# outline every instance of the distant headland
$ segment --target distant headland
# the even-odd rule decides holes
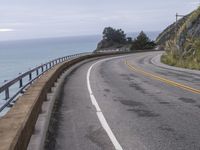
[[[112,27],[105,27],[103,31],[103,35],[102,39],[98,44],[96,49],[95,52],[100,52],[104,51],[104,52],[112,50],[123,51],[143,50],[148,49],[154,49],[156,45],[154,41],[149,38],[143,31],[140,32],[138,36],[134,39],[131,37],[126,35],[124,31],[121,29],[116,29]]]

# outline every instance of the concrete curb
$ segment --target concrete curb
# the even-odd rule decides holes
[[[161,67],[159,68],[170,69],[171,70],[183,72],[190,73],[198,75],[200,75],[200,71],[196,70],[194,70],[183,68],[176,67],[167,65],[162,63],[160,60],[162,54],[160,54],[154,57],[150,60],[152,64],[154,64],[156,66]]]
[[[42,150],[44,146],[46,135],[48,128],[49,123],[53,106],[57,97],[58,97],[59,91],[60,91],[62,86],[62,82],[63,82],[66,75],[66,73],[64,73],[58,80],[55,84],[55,87],[52,88],[52,93],[47,94],[47,101],[43,102],[42,107],[42,111],[38,118],[38,119],[35,126],[35,130],[30,140],[27,150]]]
[[[94,59],[90,59],[90,60],[83,61],[75,65],[69,69],[65,71],[57,81],[56,83],[55,81],[55,85],[56,86],[52,87],[52,92],[47,94],[47,101],[43,102],[41,114],[39,116],[35,126],[35,131],[32,136],[29,143],[27,150],[43,150],[44,148],[44,146],[49,125],[51,116],[55,101],[60,99],[60,93],[61,89],[63,86],[65,79],[72,70],[77,66],[82,63],[91,61]]]

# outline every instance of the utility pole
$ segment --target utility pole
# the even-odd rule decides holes
[[[175,37],[177,37],[178,24],[178,18],[182,17],[186,17],[184,15],[180,15],[177,13],[176,12],[176,16],[175,29]]]

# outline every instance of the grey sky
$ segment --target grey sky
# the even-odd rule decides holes
[[[187,14],[199,6],[198,0],[166,0],[168,1],[160,0],[0,0],[0,40],[21,39],[31,38],[52,37],[64,36],[81,35],[100,34],[105,26],[112,26],[117,28],[121,28],[127,32],[133,32],[142,30],[149,31],[159,31],[164,29],[168,25],[174,21],[176,12],[183,14]]]

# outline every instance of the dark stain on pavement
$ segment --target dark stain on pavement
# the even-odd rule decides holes
[[[130,77],[138,78],[139,77],[133,74],[129,74]]]
[[[196,107],[200,108],[200,105],[196,105]]]
[[[114,150],[114,146],[113,148],[112,144],[108,138],[108,137],[104,129],[100,127],[100,128],[95,129],[95,127],[93,126],[89,126],[87,133],[87,134],[84,136],[88,139],[102,149]]]
[[[134,80],[134,78],[137,78],[134,75],[129,75],[129,74],[120,74],[120,76],[122,76],[124,80],[131,81]],[[133,77],[135,77],[133,78]]]
[[[138,117],[157,117],[160,115],[158,114],[157,114],[149,110],[148,109],[143,103],[135,101],[127,100],[120,100],[121,104],[132,107],[131,109],[127,109],[127,111],[128,111],[136,113]]]
[[[128,74],[120,74],[120,76],[124,77],[128,76]]]
[[[179,141],[185,141],[186,138],[185,135],[180,133],[176,132],[177,131],[168,125],[166,124],[164,125],[162,125],[158,127],[159,130],[165,132],[163,133],[168,133],[172,135],[174,139],[174,140]]]
[[[105,76],[105,72],[103,68],[101,67],[99,72],[102,78],[106,77]]]
[[[146,94],[148,93],[144,90],[146,89],[144,89],[138,84],[132,82],[132,83],[129,84],[129,87],[131,87],[138,91],[139,91],[144,94]]]
[[[195,103],[196,101],[195,100],[191,98],[186,98],[182,97],[178,99],[186,103]]]
[[[105,92],[110,92],[110,89],[104,89]]]
[[[136,113],[139,117],[157,117],[160,115],[158,114],[157,114],[149,110],[145,109],[134,108],[132,109],[128,109],[128,111],[132,111]]]
[[[160,130],[170,132],[174,132],[174,129],[167,125],[163,125],[157,128]]]
[[[161,104],[165,105],[170,104],[170,102],[158,102]]]
[[[92,109],[92,107],[88,106],[85,107],[88,109]]]
[[[124,105],[130,106],[133,107],[140,106],[144,106],[144,104],[140,102],[133,101],[129,100],[121,100],[120,102]]]

